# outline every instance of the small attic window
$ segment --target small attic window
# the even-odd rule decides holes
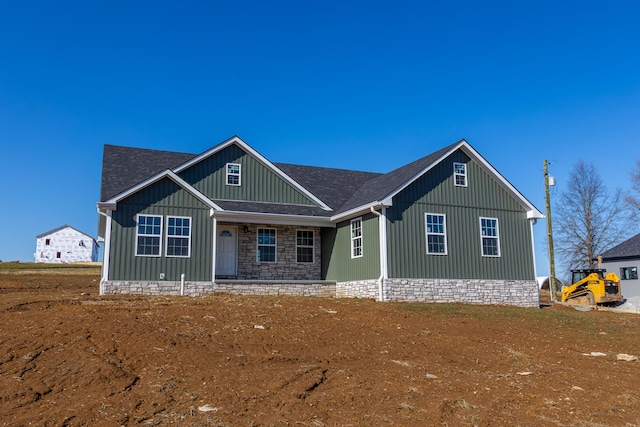
[[[226,163],[226,184],[232,186],[241,186],[241,165],[236,163]]]
[[[466,164],[462,163],[455,162],[453,163],[455,186],[467,187],[467,181]]]
[[[50,239],[47,238],[45,241],[45,245],[48,246],[50,245]]]

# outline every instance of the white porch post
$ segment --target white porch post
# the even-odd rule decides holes
[[[216,268],[217,243],[217,219],[214,215],[214,211],[212,208],[210,214],[213,219],[213,223],[212,254],[212,279],[211,277],[212,282],[215,282]]]

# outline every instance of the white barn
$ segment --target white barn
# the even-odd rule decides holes
[[[98,262],[98,244],[94,238],[66,224],[65,225],[36,236],[36,251],[34,255],[36,263],[64,263],[87,262]]]

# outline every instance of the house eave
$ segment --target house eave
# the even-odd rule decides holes
[[[98,202],[97,205],[98,209],[102,210],[103,211],[108,211],[106,210],[115,211],[117,208],[117,203],[115,202]]]
[[[390,199],[386,199],[382,201],[377,201],[357,207],[339,214],[335,215],[330,218],[333,223],[345,220],[370,212],[371,208],[387,208],[392,206],[392,202]]]

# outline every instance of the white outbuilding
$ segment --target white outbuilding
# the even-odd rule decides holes
[[[87,262],[98,262],[98,244],[94,238],[66,224],[62,226],[36,236],[36,251],[34,255],[36,263],[64,263]]]

